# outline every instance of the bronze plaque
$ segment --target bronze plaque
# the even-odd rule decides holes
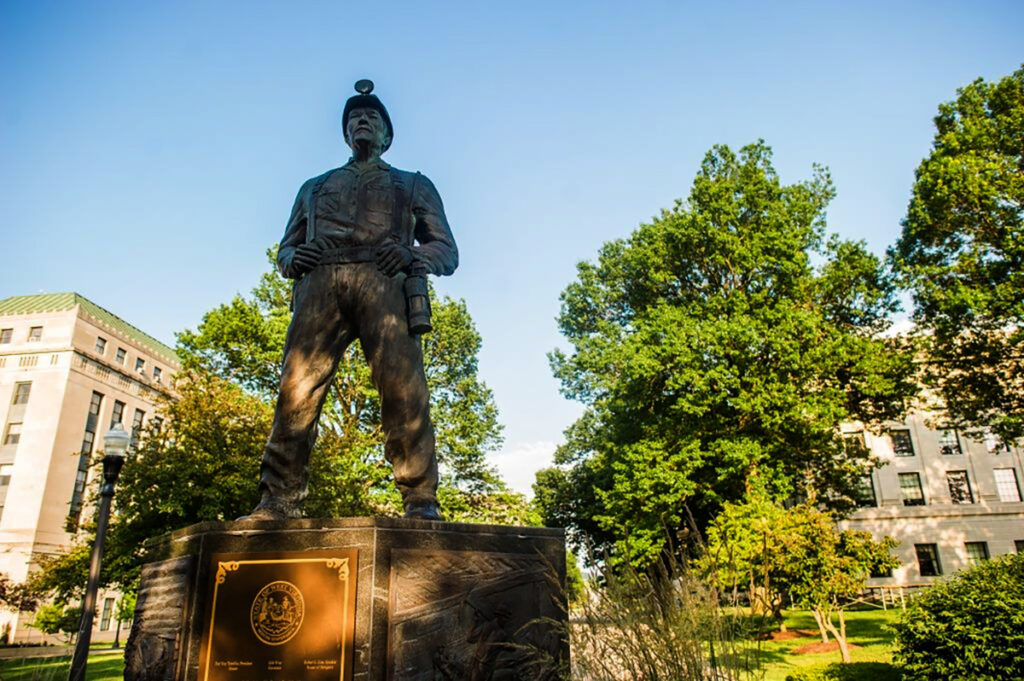
[[[200,660],[200,679],[208,681],[345,681],[351,678],[357,550],[321,551],[256,554],[214,554],[211,559],[211,581]]]

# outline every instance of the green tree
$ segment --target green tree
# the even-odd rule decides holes
[[[842,446],[838,425],[856,419],[871,425],[901,415],[905,398],[915,393],[911,357],[899,341],[882,337],[897,306],[894,284],[880,261],[861,244],[825,237],[825,209],[835,193],[827,171],[816,167],[811,180],[783,186],[772,166],[770,149],[761,141],[735,152],[717,145],[705,157],[688,197],[624,239],[604,244],[595,263],[580,263],[577,278],[562,294],[559,326],[573,352],[554,351],[549,358],[565,395],[586,404],[586,412],[569,430],[555,457],[558,467],[539,475],[536,489],[547,523],[564,523],[602,546],[616,548],[612,556],[646,565],[672,544],[690,512],[701,530],[726,501],[740,501],[748,475],[756,469],[769,485],[781,489],[814,488],[832,507],[851,507],[856,479],[866,471],[868,452]]]
[[[783,603],[801,605],[810,609],[818,625],[823,642],[827,642],[829,633],[837,640],[844,660],[849,661],[845,622],[845,609],[861,592],[871,573],[897,567],[898,563],[891,552],[897,542],[888,536],[876,542],[867,531],[838,531],[833,517],[809,502],[787,507],[772,498],[755,480],[744,503],[727,503],[708,529],[707,549],[699,562],[711,584],[724,592],[746,589],[754,611],[770,612],[781,625]]]
[[[0,573],[0,607],[17,612],[34,612],[38,606],[39,595],[32,587],[31,583],[18,583],[11,581],[7,575]]]
[[[927,360],[923,377],[943,400],[952,422],[963,429],[977,433],[989,428],[1007,443],[1024,438],[1024,67],[994,83],[980,79],[957,91],[957,99],[940,105],[935,121],[936,132],[931,153],[919,166],[900,238],[889,255],[915,298],[914,319]]]
[[[82,612],[80,607],[66,607],[59,604],[48,604],[40,607],[37,612],[32,625],[42,632],[50,635],[63,634],[66,641],[70,642],[77,633],[80,625]]]
[[[157,408],[161,420],[151,419],[137,447],[130,449],[117,486],[102,564],[101,585],[114,584],[126,591],[136,584],[143,543],[150,538],[203,520],[230,520],[250,511],[258,499],[256,484],[262,450],[272,415],[270,407],[234,384],[195,368],[176,376],[173,399],[163,398]],[[56,602],[63,604],[79,601],[86,584],[96,524],[91,521],[83,529],[69,552],[44,559],[33,579],[34,588],[53,595]],[[348,490],[342,490],[340,496],[352,496]]]
[[[783,608],[792,582],[790,549],[801,540],[795,531],[794,516],[780,504],[775,502],[761,485],[754,485],[741,503],[726,502],[721,512],[708,527],[706,551],[700,557],[699,564],[711,585],[723,593],[731,593],[732,602],[738,601],[739,591],[745,591],[753,613],[770,613],[781,630],[785,631]]]
[[[798,525],[797,532],[801,540],[791,545],[787,572],[789,577],[789,593],[792,603],[810,608],[825,641],[827,630],[837,641],[844,662],[851,662],[846,630],[845,610],[863,590],[869,576],[874,572],[884,572],[899,566],[899,561],[891,554],[898,542],[889,536],[876,542],[868,532],[853,530],[838,531],[832,516],[806,505],[793,514],[793,519]]]
[[[120,647],[120,640],[122,623],[127,622],[132,622],[137,602],[137,584],[132,587],[127,588],[125,592],[118,600],[115,609],[115,617],[116,627],[115,639],[112,645],[113,649]]]

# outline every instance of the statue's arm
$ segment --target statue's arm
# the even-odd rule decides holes
[[[441,199],[432,182],[424,176],[420,176],[415,183],[412,210],[414,218],[414,236],[418,244],[413,249],[414,259],[425,264],[430,273],[443,276],[452,274],[458,265],[458,250],[446,217]]]
[[[295,278],[295,274],[292,270],[292,261],[296,247],[305,243],[307,214],[306,207],[306,199],[309,182],[306,182],[300,189],[296,198],[281,241],[278,250],[277,262],[280,273],[287,278]]]

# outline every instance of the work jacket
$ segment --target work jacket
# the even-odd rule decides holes
[[[451,275],[458,265],[458,252],[439,194],[430,180],[421,174],[395,169],[381,159],[371,163],[358,165],[353,159],[345,165],[306,181],[299,190],[279,248],[277,263],[281,274],[288,278],[296,278],[290,264],[296,247],[314,240],[338,248],[378,246],[390,239],[412,248],[414,259],[425,265],[428,272],[437,275]]]

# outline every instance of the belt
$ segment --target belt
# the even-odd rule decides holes
[[[377,258],[377,252],[380,246],[363,246],[359,247],[352,247],[324,249],[321,253],[318,265],[353,264],[357,263],[374,262]]]

